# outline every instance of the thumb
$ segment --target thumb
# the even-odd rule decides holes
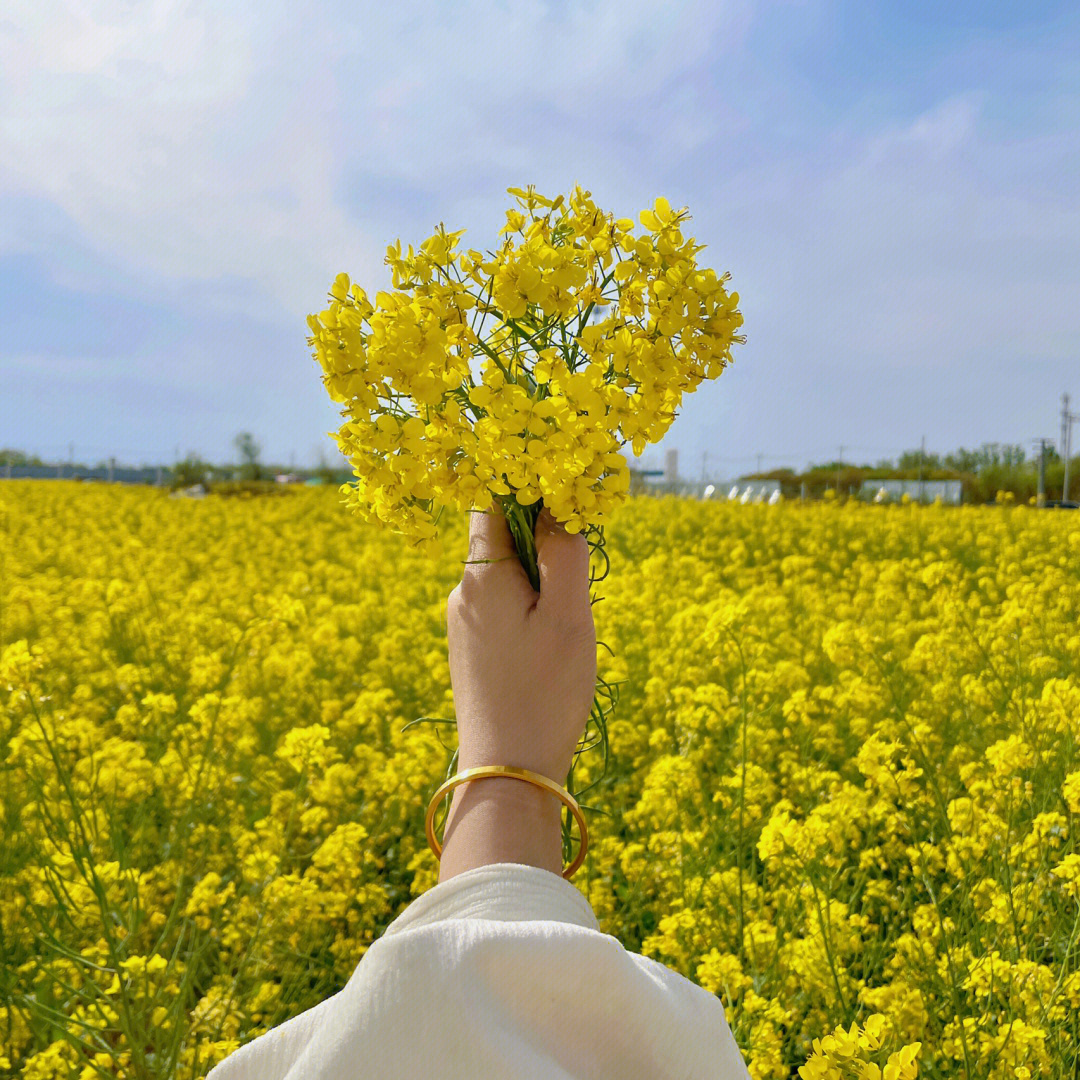
[[[557,523],[548,508],[544,507],[537,519],[535,534],[540,587],[540,598],[536,604],[560,616],[571,616],[581,613],[579,609],[589,610],[589,546],[583,534],[568,534],[561,524]]]

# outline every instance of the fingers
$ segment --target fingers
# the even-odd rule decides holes
[[[560,619],[571,619],[591,613],[589,598],[589,546],[583,534],[568,534],[545,506],[537,519],[535,537],[541,594],[534,604]],[[496,509],[489,512],[471,512],[469,516],[469,552],[462,583],[462,593],[479,597],[481,588],[487,594],[490,590],[482,582],[492,586],[497,583],[500,590],[518,590],[522,596],[536,596],[518,557],[511,532],[503,514]]]
[[[516,549],[505,517],[497,508],[487,512],[474,511],[469,513],[469,548],[468,559],[471,564],[476,560],[498,560],[505,559],[509,562],[508,556],[516,556]],[[476,568],[481,568],[484,564],[476,563]]]
[[[537,559],[541,586],[539,604],[561,617],[573,617],[589,610],[589,546],[583,534],[569,534],[555,520],[546,506],[538,517],[536,528]]]
[[[513,597],[524,599],[535,595],[516,551],[512,535],[504,515],[497,508],[487,512],[474,511],[469,513],[469,550],[462,577],[461,594],[476,600],[483,596],[490,599],[501,598],[503,602]]]

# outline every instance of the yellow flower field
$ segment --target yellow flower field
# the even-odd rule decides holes
[[[1080,514],[1007,507],[748,506],[632,497],[606,529],[612,568],[595,609],[603,675],[621,684],[606,776],[583,796],[592,842],[575,879],[607,932],[719,995],[754,1078],[1072,1078],[1080,1064]],[[433,565],[399,537],[358,521],[332,489],[292,490],[284,498],[175,500],[149,489],[9,480],[0,489],[0,1077],[199,1077],[234,1047],[338,990],[387,923],[438,879],[422,820],[456,745],[452,725],[409,721],[453,716],[445,644],[445,604],[465,557],[465,521],[449,521],[443,558]],[[574,767],[576,790],[601,777],[603,761],[591,750]]]

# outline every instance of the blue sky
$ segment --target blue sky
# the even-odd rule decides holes
[[[659,195],[690,209],[701,264],[732,272],[749,338],[723,376],[690,395],[665,441],[642,456],[653,467],[676,447],[684,475],[725,478],[754,467],[833,459],[876,461],[926,440],[930,450],[1058,436],[1061,392],[1080,406],[1080,9],[1068,3],[693,2],[295,3],[15,0],[0,19],[0,446],[86,461],[171,462],[178,450],[230,461],[235,432],[252,430],[268,459],[305,464],[336,451],[326,433],[339,423],[306,344],[305,314],[322,309],[329,282],[342,269],[370,290],[389,287],[386,244],[421,242],[441,220],[474,248],[493,247],[515,185],[554,195],[581,183],[601,207],[632,218]]]

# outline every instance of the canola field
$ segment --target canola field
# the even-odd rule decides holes
[[[1080,1042],[1080,514],[1015,507],[750,506],[633,497],[606,528],[612,572],[595,588],[601,674],[621,684],[606,775],[584,797],[592,842],[575,879],[607,932],[720,996],[754,1079],[1074,1078]],[[438,879],[422,817],[457,745],[452,725],[409,721],[454,717],[446,657],[445,606],[466,554],[465,521],[451,522],[444,557],[436,564],[346,513],[336,490],[298,489],[278,498],[181,500],[148,489],[11,480],[0,492],[0,1075],[24,1078],[199,1077],[234,1047],[338,990],[385,926]],[[575,791],[601,777],[603,757],[592,749],[574,767]]]

